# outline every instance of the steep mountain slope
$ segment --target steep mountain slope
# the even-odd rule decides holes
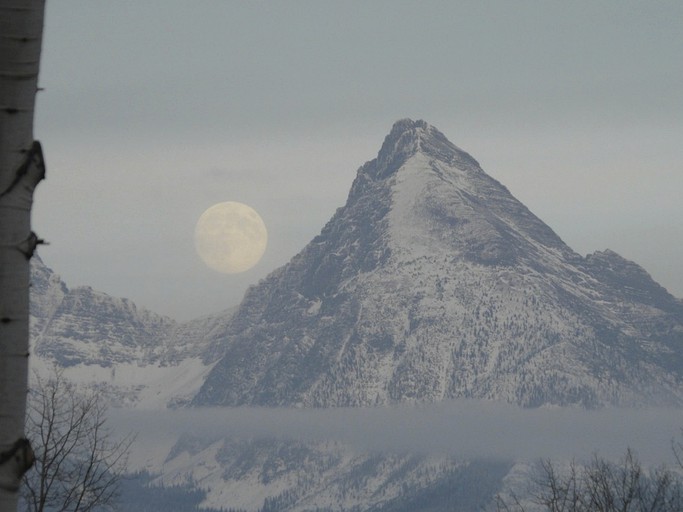
[[[94,385],[102,389],[114,405],[157,407],[181,404],[191,399],[219,355],[217,343],[230,319],[230,312],[198,319],[181,324],[137,306],[130,300],[115,298],[87,287],[68,288],[55,273],[46,266],[38,256],[32,260],[31,298],[31,367],[39,373],[48,374],[51,367],[59,368],[71,381]]]
[[[454,510],[469,511],[481,510],[492,501],[503,479],[512,467],[512,463],[492,460],[465,461],[446,456],[400,453],[359,452],[337,442],[306,442],[270,439],[229,439],[207,441],[186,437],[179,442],[170,455],[165,473],[154,480],[155,485],[169,488],[195,485],[207,491],[202,507],[257,511],[340,511],[344,510],[383,511],[431,510],[438,511]]]
[[[683,304],[654,282],[642,268],[609,251],[581,257],[496,181],[484,173],[473,158],[449,142],[438,130],[422,121],[401,120],[394,125],[377,157],[360,168],[344,207],[340,208],[318,236],[287,264],[250,289],[227,329],[224,357],[215,365],[192,404],[199,405],[240,405],[353,406],[439,400],[452,397],[490,398],[532,406],[545,404],[599,406],[604,404],[683,403]]]

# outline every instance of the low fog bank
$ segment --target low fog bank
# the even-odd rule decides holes
[[[297,409],[289,408],[206,408],[156,411],[119,409],[110,411],[110,425],[116,433],[137,432],[140,445],[164,439],[171,441],[185,433],[208,439],[227,437],[244,438],[277,438],[310,441],[336,440],[359,450],[445,454],[466,457],[490,457],[520,460],[532,460],[540,458],[566,458],[587,459],[595,453],[607,458],[620,458],[628,447],[634,449],[641,460],[648,464],[673,464],[672,439],[682,440],[683,413],[681,409],[647,408],[629,409],[613,408],[591,411],[570,408],[524,409],[508,404],[469,400],[454,400],[430,405],[375,408]]]

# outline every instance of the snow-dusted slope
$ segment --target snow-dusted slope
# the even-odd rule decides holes
[[[481,510],[492,501],[512,463],[500,461],[463,461],[451,457],[404,453],[398,454],[359,452],[336,442],[305,442],[269,439],[221,439],[207,442],[187,437],[180,441],[172,452],[163,474],[152,483],[167,487],[191,485],[207,491],[202,507],[228,510],[305,512],[310,511],[342,511],[347,510],[378,511],[453,510],[471,511]]]
[[[127,299],[115,298],[87,287],[69,288],[36,256],[32,262],[31,313],[31,367],[39,374],[48,375],[53,368],[59,368],[69,380],[83,384],[96,386],[104,392],[113,405],[158,408],[180,405],[189,401],[195,394],[218,357],[216,343],[230,318],[230,312],[206,317],[181,324],[137,306]]]
[[[229,327],[224,358],[214,367],[193,403],[197,405],[271,405],[350,406],[439,400],[452,397],[490,398],[528,405],[683,403],[683,305],[650,278],[641,268],[609,251],[584,258],[572,251],[555,233],[478,166],[476,161],[423,121],[402,120],[395,124],[376,158],[360,168],[347,200],[317,237],[288,263],[249,291]]]

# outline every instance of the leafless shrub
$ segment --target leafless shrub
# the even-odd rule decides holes
[[[580,465],[572,460],[567,470],[561,470],[549,460],[544,460],[539,463],[539,474],[530,490],[532,510],[542,510],[550,512],[678,512],[683,510],[683,493],[681,481],[678,474],[664,467],[653,470],[645,469],[630,448],[621,460],[615,463],[596,456],[587,465]],[[499,496],[496,505],[498,511],[513,512],[522,512],[527,509],[518,498],[514,496],[506,501]]]

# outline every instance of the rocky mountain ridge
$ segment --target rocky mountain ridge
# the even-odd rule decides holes
[[[114,406],[139,406],[155,408],[182,404],[191,399],[220,353],[220,336],[230,318],[230,311],[181,323],[139,307],[128,299],[116,298],[88,287],[69,288],[37,255],[32,259],[30,333],[32,354],[31,367],[39,373],[49,374],[54,367],[61,370],[70,380],[101,388]]]
[[[683,306],[637,265],[607,250],[584,258],[573,251],[548,227],[495,180],[486,175],[473,158],[449,142],[438,130],[422,121],[402,120],[395,124],[376,158],[360,167],[347,200],[314,240],[288,263],[248,291],[227,331],[228,348],[193,401],[194,405],[221,405],[358,406],[439,400],[460,397],[497,399],[529,406],[577,404],[590,407],[644,403],[683,404]]]

